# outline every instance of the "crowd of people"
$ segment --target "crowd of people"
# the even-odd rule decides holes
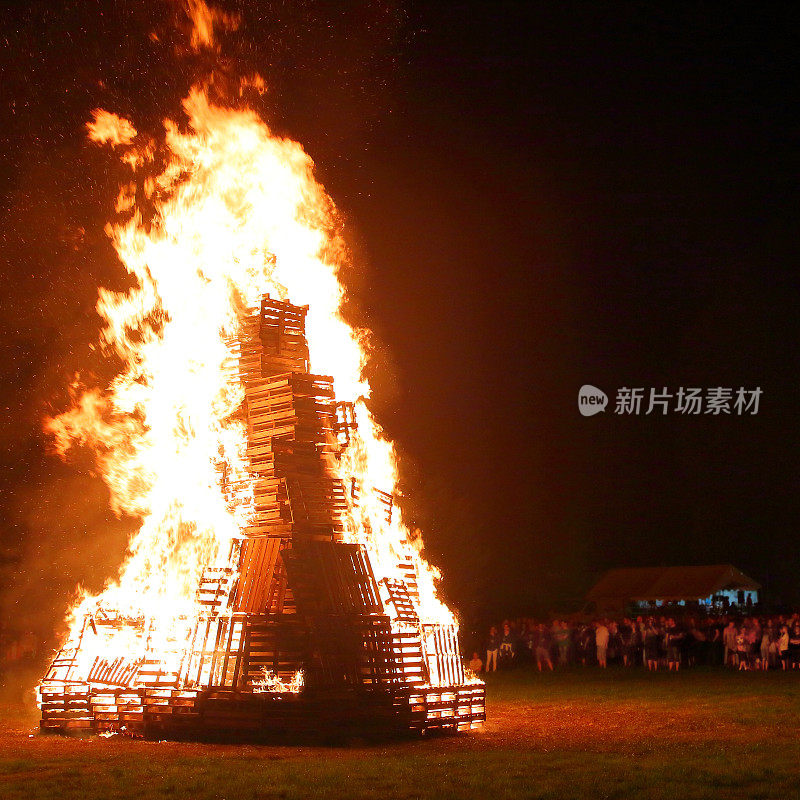
[[[475,672],[493,671],[521,663],[533,664],[541,671],[574,665],[607,667],[612,662],[627,667],[640,666],[652,671],[660,669],[675,670],[696,665],[726,666],[740,670],[800,669],[800,613],[789,615],[754,616],[738,617],[732,615],[695,617],[659,616],[641,616],[614,620],[602,619],[591,622],[571,622],[565,619],[542,622],[531,619],[505,620],[489,629],[483,652],[474,652],[468,666]]]

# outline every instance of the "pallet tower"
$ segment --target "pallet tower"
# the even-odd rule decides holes
[[[331,377],[309,374],[305,321],[307,309],[267,297],[243,321],[240,338],[233,344],[235,377],[245,386],[244,414],[248,425],[248,466],[255,499],[253,518],[235,546],[230,566],[204,568],[197,590],[198,610],[189,638],[177,636],[171,645],[153,641],[145,621],[100,611],[85,619],[80,638],[60,651],[41,683],[42,730],[59,732],[111,730],[156,737],[265,737],[390,734],[405,731],[462,731],[480,726],[485,718],[483,684],[465,677],[455,626],[422,622],[414,561],[407,557],[392,576],[376,580],[366,547],[346,541],[347,516],[358,502],[360,487],[337,476],[336,461],[357,433],[353,405],[336,401]],[[86,663],[87,641],[125,628],[139,644],[135,654],[108,659],[98,655]],[[238,487],[222,475],[223,487],[233,503]],[[379,493],[390,522],[392,495]]]

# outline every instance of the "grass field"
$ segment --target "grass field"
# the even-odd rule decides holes
[[[484,733],[371,746],[356,742],[347,748],[247,746],[135,741],[123,737],[75,739],[35,735],[36,711],[19,704],[0,705],[0,797],[4,800],[103,800],[114,798],[245,800],[335,798],[471,798],[478,800],[505,798],[669,798],[794,798],[800,796],[800,673],[741,673],[699,670],[673,674],[609,669],[539,675],[523,670],[490,676],[487,688],[489,718]]]

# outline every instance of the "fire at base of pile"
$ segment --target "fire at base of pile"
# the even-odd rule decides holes
[[[485,719],[484,684],[463,670],[456,624],[423,621],[415,561],[411,548],[387,577],[376,580],[367,546],[348,537],[346,519],[370,491],[384,507],[388,524],[393,511],[391,496],[342,480],[334,465],[357,434],[352,405],[336,402],[330,378],[309,374],[304,309],[264,297],[261,308],[247,317],[235,347],[236,371],[246,390],[243,412],[248,424],[248,462],[256,499],[253,521],[234,545],[228,566],[206,568],[200,577],[195,615],[172,617],[167,625],[101,608],[85,616],[79,634],[60,651],[40,685],[43,732],[118,732],[156,738],[273,738],[389,735],[403,732],[464,731],[480,727]],[[237,486],[227,483],[225,490],[235,496]]]

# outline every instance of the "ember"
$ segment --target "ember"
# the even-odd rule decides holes
[[[484,721],[483,684],[462,669],[456,618],[435,595],[436,572],[421,558],[419,542],[405,527],[395,500],[396,471],[393,450],[364,405],[370,389],[362,379],[364,333],[350,328],[339,315],[344,292],[337,275],[346,255],[336,231],[334,206],[313,176],[313,163],[297,143],[275,137],[253,111],[213,104],[203,86],[194,88],[184,103],[188,127],[166,121],[165,167],[159,175],[145,174],[157,148],[127,120],[99,109],[88,128],[91,139],[112,146],[138,179],[122,188],[109,234],[136,286],[123,294],[100,289],[99,312],[106,322],[101,345],[125,367],[106,390],[74,386],[74,408],[47,423],[62,455],[78,444],[92,448],[116,510],[142,518],[119,577],[98,596],[84,596],[73,610],[70,636],[41,683],[43,730],[125,731],[148,736],[296,733],[351,730],[356,733],[471,729]],[[147,219],[139,204],[156,209]]]

